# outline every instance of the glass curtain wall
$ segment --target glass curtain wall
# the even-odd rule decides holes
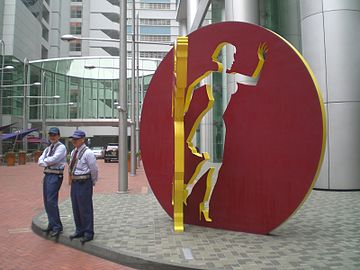
[[[39,96],[43,96],[43,98],[28,98],[28,116],[29,120],[42,120],[43,115],[48,119],[59,119],[63,120],[72,119],[114,119],[118,118],[118,110],[116,109],[118,100],[119,81],[116,77],[119,72],[116,66],[110,70],[84,70],[84,61],[88,64],[89,60],[85,60],[76,65],[75,72],[77,76],[68,76],[69,70],[74,69],[72,60],[48,61],[33,63],[29,65],[28,81],[24,80],[25,76],[24,71],[24,63],[13,57],[9,56],[5,56],[5,65],[12,65],[16,69],[8,70],[4,70],[3,81],[4,87],[1,92],[3,97],[3,102],[1,108],[4,115],[8,115],[23,118],[24,86],[12,87],[6,87],[6,85],[24,84],[28,83],[41,82],[41,86],[31,86],[27,95],[34,97]],[[153,74],[143,74],[139,79],[139,107],[141,112],[142,102]],[[118,59],[107,59],[103,61],[97,59],[93,59],[89,62],[94,63],[98,66],[113,66],[114,62],[118,63]],[[130,111],[131,93],[131,80],[129,77],[127,81],[128,102],[128,112]],[[86,75],[91,78],[82,77],[78,77],[81,75]],[[97,79],[98,76],[105,77],[105,79]],[[154,68],[156,70],[157,62]],[[81,67],[81,71],[77,70]]]
[[[52,73],[36,67],[32,67],[31,74],[35,74],[42,75],[42,86],[37,89],[31,90],[30,96],[46,96],[46,99],[30,99],[30,109],[29,120],[39,120],[42,116],[42,110],[45,109],[45,114],[47,119],[109,119],[118,117],[115,103],[117,100],[118,84],[118,80],[107,80],[87,79],[75,77],[71,77],[60,74]],[[42,108],[42,101],[44,101],[44,108]],[[21,105],[18,109],[21,109]]]
[[[30,78],[36,78],[42,82],[42,86],[37,89],[32,89],[30,95],[35,96],[46,96],[51,97],[58,96],[58,98],[47,98],[45,102],[46,106],[42,106],[42,99],[31,99],[29,118],[31,120],[38,120],[42,118],[42,110],[45,110],[46,119],[59,119],[63,120],[70,119],[114,119],[118,118],[118,112],[117,108],[119,83],[118,78],[108,79],[84,78],[85,77],[70,76],[51,71],[53,70],[69,72],[71,64],[66,61],[52,61],[38,63],[31,65],[30,74]],[[142,102],[153,74],[139,76],[139,85],[138,89],[139,93],[139,107],[141,113]],[[110,72],[112,78],[118,75],[118,69],[113,69],[101,70],[95,72],[87,70],[82,73],[76,70],[76,75],[84,75],[84,73],[90,74],[95,77],[98,76],[106,77]],[[131,78],[127,78],[128,110],[126,111],[130,112],[131,98]],[[108,58],[107,61],[108,67],[112,64]],[[84,67],[84,62],[80,66]],[[19,106],[20,111],[22,106]]]
[[[23,98],[20,97],[23,96],[24,87],[20,86],[16,87],[5,87],[12,85],[19,85],[24,84],[24,65],[17,59],[10,56],[5,56],[4,61],[4,66],[10,65],[15,68],[11,70],[4,69],[1,71],[3,74],[3,80],[2,84],[4,85],[1,92],[2,96],[2,103],[0,107],[3,114],[8,114],[16,116],[22,116],[22,110]]]
[[[15,68],[10,70],[6,69],[2,70],[3,74],[3,87],[1,92],[2,96],[2,104],[0,104],[0,108],[2,111],[3,115],[10,115],[16,117],[23,117],[24,90],[25,86],[21,86],[28,83],[32,84],[36,82],[40,82],[40,74],[36,73],[30,76],[24,73],[24,63],[12,56],[5,56],[4,62],[4,66],[12,66]],[[28,95],[37,94],[40,90],[40,86],[30,86]],[[29,79],[29,81],[25,80],[26,75]],[[27,105],[31,105],[30,101]],[[14,85],[20,85],[15,87]]]

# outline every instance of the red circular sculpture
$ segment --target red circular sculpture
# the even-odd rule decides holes
[[[203,27],[189,35],[188,60],[188,86],[208,71],[217,71],[217,65],[211,57],[219,44],[225,42],[236,47],[236,61],[232,68],[241,74],[252,74],[258,62],[257,51],[259,44],[266,44],[268,50],[258,83],[254,86],[238,84],[236,93],[232,95],[223,117],[226,128],[223,161],[210,202],[211,223],[199,218],[199,206],[205,194],[206,176],[202,177],[194,187],[184,206],[184,223],[252,233],[267,234],[289,218],[302,203],[311,189],[320,167],[324,151],[325,135],[323,107],[313,78],[310,71],[298,53],[283,39],[269,30],[251,24],[236,22],[226,22]],[[173,215],[172,196],[172,184],[174,172],[174,141],[172,111],[172,94],[174,86],[173,61],[173,50],[168,53],[153,76],[144,101],[141,118],[141,148],[144,167],[151,188],[162,207],[171,216]],[[185,153],[185,183],[189,180],[195,167],[202,160],[194,157],[186,146]],[[201,108],[206,97],[200,88],[195,92],[190,106]],[[195,115],[185,115],[185,138],[193,124]],[[188,113],[197,111],[189,109]]]

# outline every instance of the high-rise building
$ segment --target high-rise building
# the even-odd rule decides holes
[[[64,0],[60,1],[46,0],[5,0],[0,2],[0,33],[6,45],[6,55],[11,55],[21,60],[25,58],[32,60],[63,57],[90,56],[119,56],[119,42],[110,42],[86,40],[75,40],[69,43],[61,40],[61,35],[70,34],[80,37],[106,39],[119,39],[119,31],[120,12],[119,0],[91,0],[87,1],[77,0]],[[151,44],[151,42],[164,43],[172,43],[178,35],[178,23],[176,19],[176,0],[155,0],[149,1],[141,0],[135,1],[136,27],[139,33],[137,39],[142,42],[139,46],[140,57],[162,59],[170,49],[169,45]],[[131,51],[132,29],[132,1],[128,1],[127,6],[128,51]]]
[[[5,46],[5,55],[12,55],[21,60],[26,59],[41,59],[48,58],[49,46],[50,18],[50,11],[49,0],[5,0],[0,2],[0,31],[2,39],[6,45]]]
[[[119,46],[118,42],[113,42],[86,40],[75,40],[69,43],[64,42],[60,40],[62,34],[70,34],[81,37],[104,39],[119,39],[119,33],[120,9],[118,0],[92,0],[88,1],[76,0],[67,0],[63,1],[53,1],[50,3],[51,9],[51,40],[49,57],[84,56],[119,56]],[[153,58],[163,58],[169,50],[169,46],[165,44],[150,44],[151,42],[166,43],[173,42],[178,34],[178,24],[176,21],[176,5],[175,0],[168,0],[164,1],[156,0],[150,1],[140,0],[135,2],[136,27],[139,33],[137,37],[139,41],[144,42],[139,45],[140,57]],[[130,44],[132,38],[132,1],[128,1],[127,20],[128,35],[127,39]],[[128,52],[132,46],[128,43]],[[144,43],[149,41],[149,45]]]

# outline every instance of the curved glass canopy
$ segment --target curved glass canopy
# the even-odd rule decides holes
[[[118,117],[118,112],[117,108],[119,87],[119,57],[81,57],[48,59],[31,61],[26,65],[14,57],[5,57],[5,65],[11,64],[15,66],[15,70],[4,72],[4,84],[8,85],[21,84],[31,84],[35,82],[41,82],[41,86],[30,86],[26,89],[22,86],[3,89],[3,113],[15,116],[23,116],[25,109],[29,120],[33,123],[52,120],[61,120],[65,121],[76,119],[114,119]],[[139,111],[141,111],[142,102],[148,85],[160,61],[159,59],[141,58],[139,62],[139,70],[134,73],[139,75],[135,81],[139,97]],[[131,69],[127,70],[128,113],[130,111],[131,92]],[[24,69],[25,65],[28,70],[24,80]],[[131,67],[131,59],[128,59],[128,67]],[[26,91],[27,98],[24,98],[24,91]]]
[[[105,57],[83,57],[61,58],[57,58],[42,60],[30,61],[30,64],[42,69],[48,71],[72,77],[75,77],[87,79],[119,79],[119,57]],[[161,60],[149,58],[139,58],[139,72],[141,76],[149,75],[154,73]],[[131,69],[128,68],[126,77],[131,78]],[[127,58],[127,66],[131,68],[131,59]]]

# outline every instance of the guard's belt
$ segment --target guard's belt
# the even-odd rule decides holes
[[[63,174],[63,170],[61,169],[53,169],[45,168],[44,171],[44,173],[59,174],[63,175],[61,174]]]
[[[71,179],[77,181],[86,180],[90,178],[91,178],[91,174],[87,174],[83,175],[71,175]]]

